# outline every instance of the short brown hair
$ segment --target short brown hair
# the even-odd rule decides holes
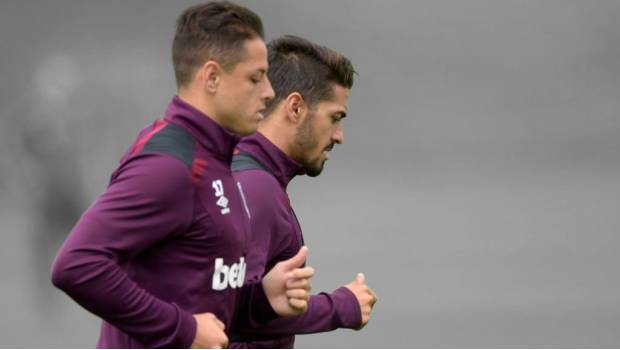
[[[177,20],[177,25],[172,47],[172,57],[177,86],[185,86],[190,82],[197,68],[209,60],[215,60],[227,71],[232,70],[244,57],[245,52],[243,48],[245,41],[257,37],[264,38],[263,26],[260,17],[252,11],[246,8],[227,1],[215,1],[193,6],[184,11]]]
[[[320,102],[332,98],[332,84],[336,83],[348,89],[352,88],[355,71],[349,59],[343,55],[328,48],[314,43],[301,37],[287,35],[271,41],[267,46],[269,65],[268,77],[276,95],[267,105],[266,115],[270,114],[277,105],[291,93],[296,92],[300,93],[311,107]]]

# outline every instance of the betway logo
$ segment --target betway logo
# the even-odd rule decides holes
[[[212,282],[212,289],[219,291],[223,290],[228,287],[235,288],[243,286],[246,272],[246,264],[243,257],[241,257],[239,263],[235,263],[230,266],[225,265],[222,258],[216,258],[215,263],[215,267]]]

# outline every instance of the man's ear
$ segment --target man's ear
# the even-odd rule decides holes
[[[303,97],[299,92],[293,92],[286,97],[285,104],[285,110],[287,115],[287,119],[294,123],[294,124],[298,124],[303,118],[307,110],[307,106]]]
[[[206,88],[207,92],[212,93],[216,92],[221,78],[222,68],[218,63],[212,60],[209,60],[202,65],[197,73],[197,79],[199,79],[202,85]]]

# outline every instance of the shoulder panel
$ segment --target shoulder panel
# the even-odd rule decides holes
[[[191,170],[195,151],[195,146],[196,142],[191,134],[183,128],[173,124],[168,124],[159,131],[151,136],[145,144],[141,152],[141,153],[148,152],[162,153],[170,155],[182,161]]]

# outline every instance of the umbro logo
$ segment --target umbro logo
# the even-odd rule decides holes
[[[224,194],[224,190],[222,182],[220,179],[219,179],[212,182],[212,186],[215,191],[215,196],[219,199],[217,199],[216,203],[221,209],[221,214],[224,215],[230,213],[230,209],[228,206],[229,201],[225,195]]]

